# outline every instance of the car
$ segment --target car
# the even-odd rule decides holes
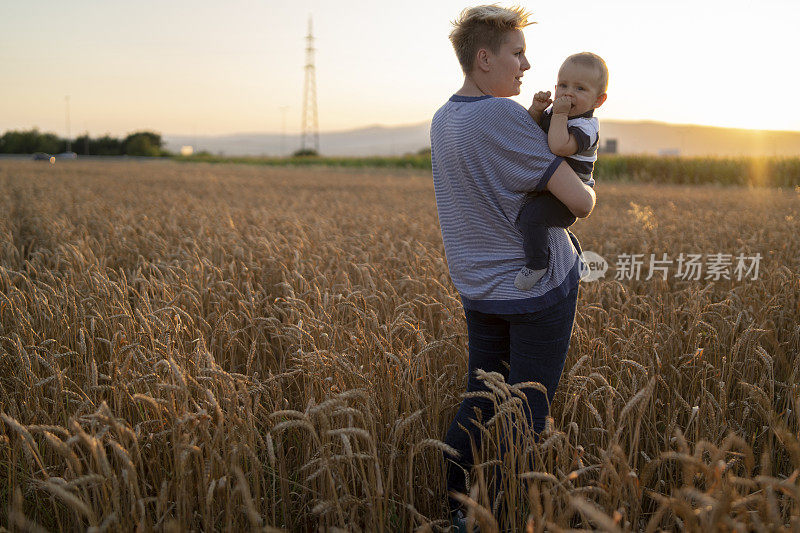
[[[37,152],[32,155],[33,160],[38,161],[48,161],[52,158],[49,154],[42,152]]]

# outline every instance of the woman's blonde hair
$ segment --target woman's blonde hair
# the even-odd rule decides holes
[[[494,53],[498,53],[508,31],[519,30],[536,22],[527,22],[531,14],[519,6],[505,8],[495,5],[484,5],[464,9],[456,20],[452,23],[454,27],[449,36],[462,69],[465,74],[469,74],[472,70],[475,58],[480,48],[487,48]]]

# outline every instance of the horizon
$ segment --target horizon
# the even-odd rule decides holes
[[[708,128],[751,132],[800,133],[800,130],[746,128],[685,123],[675,123],[658,120],[644,119],[606,119],[599,117],[600,122],[632,124],[649,124],[676,127]],[[248,135],[273,135],[280,136],[284,134],[279,131],[242,131],[224,132],[216,134],[177,132],[179,133],[166,133],[158,131],[148,130],[144,128],[139,128],[117,135],[106,132],[93,134],[89,132],[90,138],[98,138],[107,135],[114,137],[124,137],[135,132],[152,131],[164,137],[218,137]],[[358,131],[375,128],[390,129],[410,128],[429,123],[430,119],[411,123],[391,124],[374,123],[342,129],[320,130],[320,135],[329,134],[338,134]],[[13,128],[0,131],[2,133],[9,131],[23,131],[36,129],[41,133],[52,133],[64,139],[66,138],[56,131],[47,130],[33,126],[26,128]],[[70,139],[74,139],[84,135],[88,132],[75,132]],[[286,136],[298,136],[302,133],[298,132],[287,132]]]
[[[464,80],[447,37],[451,23],[468,2],[448,0],[432,5],[416,0],[408,6],[359,0],[333,5],[322,0],[274,0],[261,5],[238,1],[221,6],[209,1],[177,1],[164,5],[148,0],[136,5],[78,0],[65,11],[59,3],[49,0],[35,4],[7,5],[0,28],[0,66],[12,82],[0,89],[0,131],[37,129],[67,138],[65,97],[70,97],[70,139],[82,134],[119,136],[147,129],[168,136],[220,136],[250,134],[299,135],[307,18],[313,16],[320,133],[344,132],[371,127],[395,128],[429,121],[435,111]],[[800,17],[800,5],[786,0],[768,0],[756,6],[744,0],[678,1],[665,5],[616,0],[601,6],[587,0],[574,3],[567,23],[559,6],[527,4],[536,22],[524,30],[531,69],[524,76],[522,93],[512,99],[527,107],[535,91],[552,89],[557,68],[564,56],[581,49],[591,49],[607,59],[611,73],[608,101],[597,112],[601,120],[786,132],[800,132],[800,109],[763,112],[763,88],[778,73],[786,86],[800,85],[800,72],[784,68],[785,60],[773,50],[792,50],[793,21]],[[657,27],[646,22],[659,19]]]
[[[635,119],[628,120],[624,119],[606,119],[598,117],[599,122],[608,122],[630,124],[651,124],[676,127],[709,128],[753,132],[800,133],[800,130],[745,128],[685,123],[675,123],[657,120],[643,119],[639,120]],[[374,123],[342,129],[330,130],[320,130],[320,135],[327,134],[335,134],[352,132],[375,128],[390,129],[410,128],[430,123],[430,120],[423,120],[411,123],[389,124]],[[168,133],[159,133],[163,136],[178,137],[215,137],[245,135],[284,135],[279,131],[235,131],[237,132],[214,134]],[[299,136],[302,132],[286,133],[287,136]]]
[[[677,127],[708,128],[751,132],[800,133],[800,130],[763,129],[753,128],[744,128],[685,123],[675,123],[657,120],[643,119],[639,120],[611,119],[597,118],[602,122],[632,124],[651,124],[663,126]],[[411,123],[391,124],[374,123],[342,129],[320,130],[320,135],[354,132],[373,128],[390,129],[410,128],[427,124],[431,120],[424,120]],[[153,131],[163,137],[219,137],[249,135],[271,135],[280,136],[284,134],[279,131],[241,131],[225,132],[217,134],[205,134],[186,132],[168,133]],[[116,136],[123,137],[141,131],[151,131],[144,128],[138,128]],[[98,138],[106,135],[115,136],[108,132],[89,134],[91,138]],[[53,133],[64,139],[58,132],[35,128],[42,133]],[[87,132],[77,132],[70,137],[74,139],[85,134]],[[299,136],[302,132],[287,132],[286,136]],[[31,130],[36,126],[29,128],[19,128],[15,131]],[[11,128],[0,132],[13,131]]]

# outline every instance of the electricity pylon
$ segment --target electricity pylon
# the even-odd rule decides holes
[[[316,89],[314,55],[315,48],[313,44],[312,21],[311,16],[309,16],[308,25],[308,34],[307,36],[304,91],[301,144],[301,150],[313,150],[318,153],[319,151],[319,133]]]

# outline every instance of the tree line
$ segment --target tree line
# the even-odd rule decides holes
[[[71,143],[70,150],[79,155],[113,155],[148,156],[168,156],[173,155],[164,149],[161,134],[149,131],[138,131],[130,134],[123,138],[117,138],[107,135],[93,139],[87,134],[75,138]],[[40,132],[36,128],[25,131],[6,131],[0,138],[0,153],[7,154],[32,154],[40,151],[49,154],[63,153],[67,151],[67,140],[59,137],[55,134]]]

